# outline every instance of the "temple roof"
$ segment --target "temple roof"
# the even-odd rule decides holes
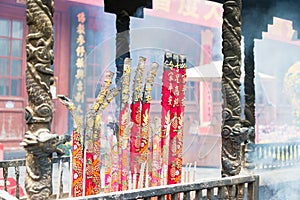
[[[299,15],[300,5],[299,0],[242,0],[242,23],[243,35],[252,38],[261,38],[261,32],[266,31],[267,29],[267,25],[272,23],[273,17],[277,17],[289,20],[291,20],[295,29],[299,32],[300,30],[300,13]],[[221,3],[225,3],[225,0],[208,0],[214,2]]]

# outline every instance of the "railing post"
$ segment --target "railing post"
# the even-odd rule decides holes
[[[255,154],[256,149],[255,147],[255,143],[249,142],[251,143],[246,144],[245,146],[244,155],[243,153],[244,157],[243,163],[244,162],[245,164],[244,165],[245,169],[250,170],[254,170],[252,169],[256,168],[256,164],[255,164],[254,160],[258,158],[254,158],[256,157],[254,156],[258,154]]]
[[[278,151],[278,147],[276,144],[275,149],[275,166],[277,169],[278,165],[279,156]]]
[[[196,190],[195,199],[202,199],[202,190]]]
[[[3,172],[4,182],[4,190],[7,191],[7,185],[8,171],[8,167],[4,167],[6,168],[3,168]]]
[[[282,144],[282,166],[285,166],[286,165],[286,161],[285,163],[286,159],[286,145],[284,144]]]
[[[184,200],[191,200],[191,198],[190,191],[186,192],[184,192],[183,199]]]
[[[291,157],[292,161],[292,165],[295,165],[296,163],[295,150],[295,148],[296,144],[294,143],[292,144],[291,145],[291,152],[292,156],[291,154],[292,159]]]
[[[258,200],[259,198],[259,176],[255,176],[255,181],[250,183],[248,183],[248,199],[251,200]]]
[[[16,187],[15,194],[18,199],[20,196],[19,180],[20,174],[20,170],[19,166],[15,166],[15,170],[16,180]]]
[[[177,193],[173,194],[171,194],[171,200],[178,200],[179,198],[179,194]]]
[[[165,195],[160,195],[162,196],[158,196],[158,200],[165,200]]]
[[[267,158],[268,162],[268,168],[271,169],[273,168],[273,159],[272,161],[273,155],[273,146],[272,145],[268,145],[268,154]]]
[[[227,187],[228,191],[228,196],[224,198],[235,199],[236,195],[236,189],[235,185],[230,185]]]
[[[225,191],[224,186],[222,187],[218,187],[217,195],[218,199],[225,199]]]
[[[287,163],[288,165],[292,165],[292,156],[291,158],[292,154],[292,149],[290,143],[287,148]]]
[[[296,162],[295,160],[296,164],[300,164],[299,152],[299,148],[300,144],[298,143],[296,143],[295,146],[295,154]]]
[[[265,145],[263,147],[263,168],[268,168],[267,161],[266,163],[267,159],[268,151],[268,147],[269,146]]]
[[[213,200],[214,198],[214,188],[208,188],[207,191],[207,199],[209,200]]]

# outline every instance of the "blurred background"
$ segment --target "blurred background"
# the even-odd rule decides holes
[[[145,9],[144,18],[131,18],[130,31],[130,47],[132,62],[132,72],[136,68],[139,55],[146,58],[146,70],[150,68],[152,62],[157,62],[160,66],[152,91],[151,118],[160,117],[161,113],[161,90],[164,52],[168,50],[178,54],[185,54],[187,58],[187,73],[186,96],[183,160],[184,164],[196,162],[198,166],[220,167],[221,136],[220,131],[222,120],[221,116],[222,104],[221,82],[222,70],[222,47],[221,42],[222,4],[201,0],[153,0],[153,9]],[[83,114],[93,102],[105,71],[110,70],[115,71],[115,42],[116,36],[115,15],[104,12],[104,1],[88,0],[55,0],[54,33],[55,41],[54,50],[55,58],[53,67],[55,75],[55,84],[51,90],[53,95],[54,115],[52,132],[59,134],[71,134],[73,128],[72,121],[67,110],[55,96],[62,93],[67,96],[80,106],[79,112]],[[300,96],[299,77],[300,73],[300,42],[296,31],[293,26],[294,21],[274,16],[272,20],[261,34],[255,41],[255,53],[256,125],[256,143],[279,142],[285,142],[299,140],[300,112],[299,104]],[[0,149],[2,158],[8,159],[25,157],[25,152],[19,145],[26,130],[24,111],[27,101],[25,85],[26,54],[25,49],[27,29],[25,15],[26,6],[24,0],[0,0],[0,7],[0,144]],[[105,111],[102,123],[107,123],[115,120],[115,113],[116,105],[113,101]],[[240,91],[243,98],[243,84]]]

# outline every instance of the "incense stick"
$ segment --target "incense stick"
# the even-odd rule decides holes
[[[146,59],[143,57],[139,57],[138,65],[136,71],[135,76],[133,80],[133,85],[132,102],[130,106],[131,110],[131,115],[130,113],[131,121],[132,123],[133,121],[133,125],[131,129],[130,142],[130,167],[131,173],[136,173],[135,178],[136,179],[134,184],[135,184],[134,188],[137,188],[139,179],[139,175],[140,171],[139,166],[139,162],[140,140],[141,118],[141,98],[143,75],[145,64]]]
[[[127,150],[129,145],[128,144],[129,132],[132,125],[129,127],[129,87],[130,81],[131,63],[131,59],[127,58],[124,61],[124,70],[121,82],[121,95],[119,119],[119,139],[118,143],[119,153],[119,191],[129,190],[128,189],[128,157]]]

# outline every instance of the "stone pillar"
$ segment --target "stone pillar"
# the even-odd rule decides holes
[[[241,114],[240,97],[241,55],[241,8],[242,4],[241,0],[225,0],[223,7],[224,11],[223,14],[222,35],[223,41],[222,45],[223,45],[222,51],[224,56],[223,64],[222,87],[223,100],[222,111],[222,125],[221,129],[222,139],[222,151],[221,155],[222,165],[222,177],[238,175],[241,169],[241,144],[240,140],[241,130],[240,116]]]
[[[244,42],[244,55],[245,53],[244,62],[245,76],[244,81],[245,103],[244,112],[245,116],[245,120],[243,122],[243,127],[251,128],[253,130],[251,134],[249,136],[247,144],[245,145],[244,160],[244,167],[248,169],[252,169],[255,167],[254,162],[255,140],[256,137],[255,132],[256,117],[255,116],[255,96],[254,73],[254,37],[245,37]]]
[[[69,137],[59,136],[51,133],[51,125],[53,113],[52,98],[50,91],[50,87],[54,82],[54,74],[51,68],[53,61],[53,22],[54,0],[26,0],[26,16],[28,28],[28,34],[26,40],[27,66],[26,71],[26,88],[28,96],[28,104],[25,109],[25,116],[28,129],[21,144],[26,149],[26,169],[25,186],[28,199],[48,199],[52,192],[52,153],[56,151],[58,155],[62,155],[63,151],[56,146],[65,142]]]
[[[245,37],[244,42],[245,46],[244,51],[245,56],[244,58],[244,62],[245,76],[244,81],[245,101],[245,109],[244,107],[245,119],[244,126],[250,127],[255,127],[255,96],[254,75],[254,38],[252,37]],[[253,143],[255,143],[255,135],[254,134],[248,139]]]

